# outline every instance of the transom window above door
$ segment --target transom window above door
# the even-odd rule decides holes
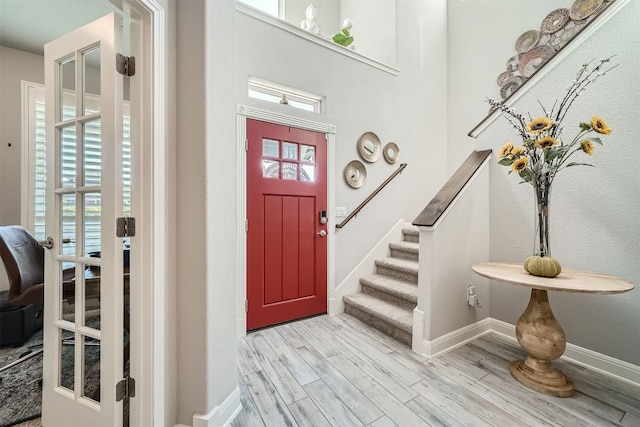
[[[262,141],[262,169],[264,178],[288,180],[293,180],[305,182],[316,182],[316,155],[314,146],[307,145],[290,142],[264,138]]]

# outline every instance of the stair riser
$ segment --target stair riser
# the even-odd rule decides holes
[[[390,251],[390,256],[393,257],[403,259],[410,260],[418,262],[419,258],[418,254],[413,252],[405,251],[398,249],[391,248]]]
[[[419,234],[417,234],[403,233],[403,240],[407,242],[418,243],[419,243]]]
[[[367,313],[347,303],[345,306],[345,312],[353,316],[398,340],[410,346],[412,341],[412,334],[398,328],[369,313]]]
[[[417,284],[418,282],[418,275],[415,273],[405,271],[386,266],[377,266],[377,273],[383,275]]]
[[[396,295],[390,294],[382,290],[371,287],[365,284],[362,284],[362,292],[393,304],[396,306],[401,307],[408,309],[413,310],[417,305],[415,301],[408,300]]]

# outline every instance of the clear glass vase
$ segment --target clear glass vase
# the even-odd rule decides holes
[[[541,181],[534,184],[535,218],[535,231],[533,255],[529,257],[525,260],[523,265],[525,270],[532,275],[551,278],[560,274],[561,270],[561,265],[557,260],[551,257],[550,246],[549,208],[550,202],[551,187],[549,183],[545,181]]]
[[[551,190],[551,185],[538,184],[534,186],[535,206],[535,230],[533,255],[542,257],[546,256],[550,257],[549,226],[549,205]]]

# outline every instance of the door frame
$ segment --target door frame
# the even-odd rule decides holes
[[[325,134],[327,143],[327,208],[328,214],[327,233],[327,311],[331,305],[335,292],[335,177],[335,137],[336,129],[335,125],[305,119],[286,114],[260,109],[239,104],[236,109],[237,141],[237,160],[238,164],[237,187],[240,191],[237,201],[237,217],[236,228],[240,243],[237,248],[236,260],[239,273],[237,287],[238,291],[237,310],[237,337],[246,337],[246,310],[245,302],[247,298],[246,286],[247,282],[246,237],[246,220],[247,216],[246,203],[247,191],[246,168],[246,119],[254,119],[280,125],[293,127]]]
[[[170,116],[168,82],[173,76],[168,67],[169,23],[166,0],[109,0],[131,17],[131,53],[142,66],[138,67],[141,79],[140,85],[131,88],[131,107],[139,119],[137,153],[138,183],[132,190],[137,196],[136,209],[132,208],[131,215],[137,218],[136,230],[139,256],[131,258],[131,283],[138,286],[132,287],[130,298],[131,312],[140,314],[130,318],[131,338],[131,356],[130,376],[136,379],[136,397],[131,400],[130,425],[161,425],[165,419],[172,393],[167,388],[166,368],[173,357],[166,354],[165,342],[170,336],[167,326],[172,322],[165,306],[168,290],[175,276],[175,269],[169,243],[174,240],[169,227],[171,211],[168,203],[171,173],[168,153],[170,149],[169,136],[175,120]]]

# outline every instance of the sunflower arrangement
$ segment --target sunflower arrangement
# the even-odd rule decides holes
[[[603,145],[599,135],[608,135],[613,131],[602,117],[593,114],[590,120],[578,124],[579,130],[573,139],[567,142],[562,139],[563,121],[569,109],[586,88],[619,64],[610,65],[611,58],[601,60],[590,68],[591,63],[584,64],[578,72],[575,79],[569,86],[564,97],[559,104],[555,102],[550,111],[539,102],[544,115],[540,117],[525,117],[502,103],[489,99],[489,103],[493,109],[500,110],[509,123],[516,129],[522,141],[521,145],[516,146],[511,142],[504,144],[498,152],[498,163],[510,168],[509,173],[516,173],[522,179],[521,183],[529,183],[534,187],[538,214],[537,222],[538,226],[535,253],[538,257],[549,257],[548,230],[548,216],[549,196],[552,182],[559,171],[569,167],[581,165],[594,166],[588,163],[568,161],[574,154],[579,152],[591,156],[595,150],[595,145]],[[561,271],[558,262],[556,276]]]

